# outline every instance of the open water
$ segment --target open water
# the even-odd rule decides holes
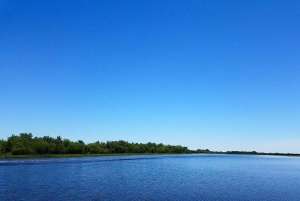
[[[300,200],[300,158],[294,157],[268,156],[240,155],[196,154],[194,155],[157,155],[123,156],[87,157],[65,158],[11,159],[0,159],[0,200],[173,200],[273,200]]]

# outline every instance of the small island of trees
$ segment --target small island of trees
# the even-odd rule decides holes
[[[81,140],[75,141],[75,142],[68,139],[62,139],[59,135],[55,138],[47,136],[41,137],[35,137],[30,133],[21,133],[18,135],[12,135],[5,140],[0,140],[0,152],[3,156],[24,155],[50,155],[79,154],[91,155],[96,154],[129,154],[134,153],[138,154],[155,153],[178,153],[176,154],[185,153],[206,153],[211,152],[207,149],[203,150],[199,149],[195,151],[194,150],[190,150],[186,147],[179,145],[165,145],[161,143],[158,144],[150,142],[146,143],[130,143],[123,140],[102,142],[98,141],[91,143],[86,144]]]
[[[67,139],[62,139],[59,135],[55,138],[49,136],[39,137],[33,137],[32,133],[21,133],[18,135],[12,135],[5,140],[4,139],[0,140],[0,157],[52,157],[69,156],[104,155],[127,154],[186,154],[199,153],[222,154],[236,154],[259,155],[271,155],[294,156],[300,156],[299,154],[287,153],[268,153],[252,151],[228,151],[224,152],[218,151],[211,151],[208,149],[203,149],[191,150],[184,146],[178,145],[167,145],[160,143],[159,144],[150,142],[146,143],[140,143],[128,142],[123,140],[102,142],[98,141],[86,144],[82,140],[74,141]]]

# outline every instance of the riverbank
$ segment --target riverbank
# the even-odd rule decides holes
[[[56,158],[73,157],[91,157],[108,156],[117,156],[142,155],[155,155],[172,154],[177,155],[179,154],[169,153],[117,153],[113,154],[53,154],[35,155],[0,155],[1,158]],[[183,153],[181,154],[185,154],[187,153]]]
[[[0,158],[55,158],[74,157],[91,157],[110,156],[120,156],[139,155],[162,155],[166,154],[170,155],[170,154],[174,155],[178,155],[197,154],[218,154],[237,155],[256,155],[275,156],[283,156],[296,157],[300,157],[300,154],[296,154],[276,153],[237,153],[219,152],[208,152],[204,153],[119,153],[99,154],[53,154],[33,155],[0,155]]]

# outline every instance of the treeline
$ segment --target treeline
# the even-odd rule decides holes
[[[272,155],[287,156],[300,156],[300,154],[294,153],[267,153],[263,152],[249,151],[228,151],[224,152],[216,152],[214,153],[229,154],[242,154],[246,155],[244,154],[253,155]]]
[[[227,151],[226,154],[259,154],[255,151]]]
[[[0,153],[8,155],[32,155],[55,154],[104,154],[127,153],[206,153],[210,151],[207,149],[205,150],[199,149],[196,151],[190,150],[186,147],[179,145],[174,146],[172,145],[165,145],[161,143],[158,144],[149,142],[145,144],[141,143],[130,143],[126,141],[121,140],[117,141],[97,142],[86,144],[81,140],[75,141],[75,142],[68,139],[62,139],[59,135],[55,138],[47,136],[41,137],[35,137],[30,133],[22,133],[19,135],[12,135],[5,140],[0,140]]]

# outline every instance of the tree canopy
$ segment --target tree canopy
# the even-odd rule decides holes
[[[0,140],[0,153],[4,154],[19,155],[32,155],[55,154],[104,154],[127,153],[196,153],[209,152],[209,150],[203,150],[199,149],[196,151],[189,150],[188,148],[180,145],[165,145],[161,143],[158,144],[150,142],[146,143],[140,143],[128,142],[123,140],[102,142],[98,141],[91,143],[86,144],[81,140],[76,141],[74,142],[68,139],[62,139],[59,135],[55,138],[49,136],[39,137],[35,137],[30,133],[21,133],[18,135],[12,135],[5,140]]]

